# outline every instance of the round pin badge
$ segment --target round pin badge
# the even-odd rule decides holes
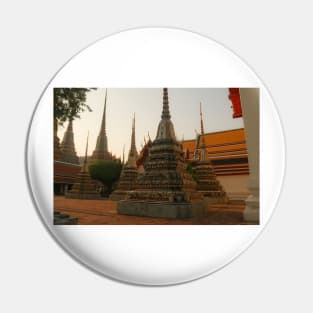
[[[285,164],[285,149],[282,128],[277,110],[267,90],[256,74],[234,53],[213,40],[191,32],[167,28],[142,28],[118,33],[100,40],[75,55],[61,68],[49,83],[38,101],[29,129],[26,160],[29,185],[35,205],[45,226],[64,250],[86,267],[104,276],[128,283],[148,285],[166,285],[187,282],[213,273],[239,256],[258,236],[268,221],[277,202],[282,184]]]

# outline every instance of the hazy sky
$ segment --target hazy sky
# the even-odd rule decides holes
[[[108,147],[110,151],[118,157],[122,155],[123,147],[125,143],[125,157],[127,158],[130,142],[132,118],[134,113],[136,114],[136,145],[138,151],[144,142],[144,135],[147,139],[148,130],[152,141],[155,137],[162,110],[162,88],[109,88],[108,91],[106,122],[107,127]],[[195,129],[200,133],[199,103],[202,102],[202,107],[204,123],[204,132],[211,132],[239,128],[243,127],[243,122],[242,118],[232,119],[232,112],[231,103],[228,98],[228,89],[224,88],[169,88],[169,105],[177,139],[181,140],[183,136],[185,140],[195,138]],[[87,99],[87,104],[91,107],[92,112],[85,111],[81,114],[81,118],[73,121],[75,147],[78,155],[84,155],[85,146],[87,134],[89,129],[89,155],[94,150],[97,137],[100,129],[103,112],[105,93],[105,89],[100,88],[89,93]],[[62,140],[67,124],[66,122],[63,127],[59,127],[58,136]]]

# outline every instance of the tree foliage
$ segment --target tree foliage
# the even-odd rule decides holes
[[[66,120],[71,119],[80,118],[80,113],[86,110],[91,111],[91,109],[86,103],[87,93],[96,88],[54,88],[54,117],[61,126]]]
[[[108,188],[108,192],[111,194],[114,183],[119,179],[122,168],[122,164],[119,162],[108,160],[99,160],[92,162],[89,166],[89,171],[92,178],[100,181]]]

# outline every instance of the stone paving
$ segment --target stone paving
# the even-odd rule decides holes
[[[184,219],[175,219],[155,218],[121,215],[117,214],[117,202],[108,199],[92,200],[68,199],[64,197],[54,196],[54,207],[56,211],[78,218],[78,224],[83,225],[198,225],[229,225],[248,224],[243,221],[243,215],[244,205],[240,204],[221,204],[211,205],[206,216],[196,218]]]

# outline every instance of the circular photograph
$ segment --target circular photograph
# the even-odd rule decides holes
[[[28,179],[34,202],[42,221],[56,241],[78,262],[97,273],[124,282],[147,285],[164,285],[182,283],[205,276],[223,267],[246,249],[262,230],[269,219],[279,196],[284,173],[285,155],[283,135],[278,114],[269,94],[257,75],[234,53],[212,40],[190,32],[165,28],[145,28],[122,32],[100,40],[74,56],[54,77],[41,96],[32,119],[28,137],[27,160]]]

